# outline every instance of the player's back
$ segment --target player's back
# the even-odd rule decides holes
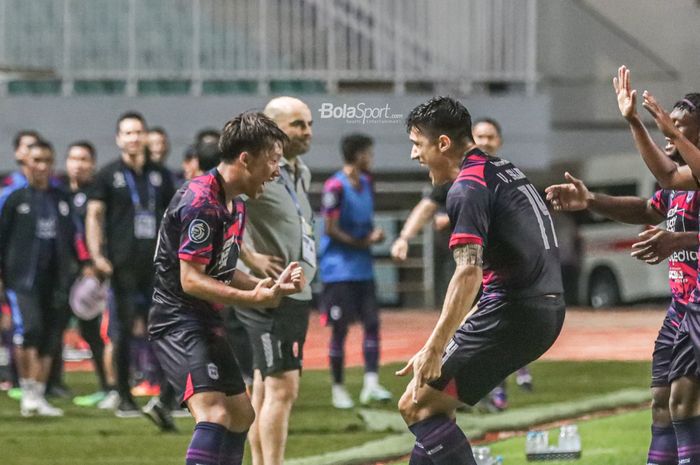
[[[556,234],[550,214],[540,195],[522,172],[507,160],[489,156],[477,148],[468,153],[462,165],[460,173],[448,195],[447,206],[453,228],[450,247],[467,243],[481,243],[484,248],[484,297],[519,298],[550,294],[559,294],[563,292]]]

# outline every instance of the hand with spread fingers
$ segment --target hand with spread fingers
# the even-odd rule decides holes
[[[613,85],[617,98],[618,106],[621,114],[628,122],[638,116],[636,109],[636,100],[637,90],[631,89],[630,76],[630,70],[624,65],[619,68],[617,77],[613,77]]]
[[[406,365],[400,370],[395,373],[398,376],[404,376],[413,371],[413,402],[417,404],[418,390],[427,383],[440,377],[441,373],[442,359],[442,352],[426,345],[408,361]]]
[[[575,211],[587,209],[590,198],[590,192],[583,182],[566,171],[565,177],[568,183],[549,186],[545,190],[547,202],[548,200],[555,211]]]
[[[645,90],[643,93],[643,106],[653,117],[657,126],[666,137],[670,138],[674,138],[678,136],[680,132],[674,123],[669,114],[661,105],[649,91]]]
[[[632,249],[631,256],[639,260],[653,265],[661,262],[670,256],[674,251],[674,243],[673,239],[674,233],[658,227],[651,227],[639,233],[640,241],[632,244]]]

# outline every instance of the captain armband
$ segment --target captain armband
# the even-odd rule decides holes
[[[478,244],[472,243],[458,246],[453,251],[453,256],[457,266],[474,266],[483,267],[483,247]]]

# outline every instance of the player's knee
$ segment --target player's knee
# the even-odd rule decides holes
[[[406,424],[410,425],[414,423],[418,420],[419,411],[417,405],[413,401],[412,392],[406,391],[399,400],[398,404],[398,408],[400,413]]]
[[[232,421],[235,415],[235,412],[231,412],[224,403],[218,403],[209,406],[200,421],[204,421],[217,424],[222,425],[228,428]]]
[[[229,429],[236,432],[240,432],[247,431],[253,423],[255,419],[255,412],[251,404],[247,403],[248,404],[238,405],[234,412],[230,410],[227,412],[228,416],[228,422],[227,424]]]
[[[652,411],[668,411],[669,407],[670,399],[670,390],[667,388],[652,388],[652,401],[651,405]]]
[[[266,397],[269,395],[273,401],[277,403],[288,404],[293,404],[296,400],[298,396],[298,387],[293,382],[277,383],[273,389],[266,389]]]

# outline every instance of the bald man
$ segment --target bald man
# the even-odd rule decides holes
[[[263,195],[247,202],[247,225],[241,257],[252,273],[261,278],[268,277],[276,278],[288,263],[296,261],[302,265],[308,283],[312,281],[316,271],[316,256],[313,232],[313,213],[307,196],[312,175],[300,157],[309,150],[312,134],[312,114],[305,103],[293,97],[280,97],[269,101],[263,112],[275,121],[289,138],[280,165],[280,176],[274,181],[267,183]],[[283,298],[277,309],[236,308],[237,316],[246,328],[252,348],[254,373],[252,401],[257,416],[249,432],[253,465],[278,465],[283,462],[290,413],[297,396],[311,301],[311,289],[307,283],[301,293]]]

